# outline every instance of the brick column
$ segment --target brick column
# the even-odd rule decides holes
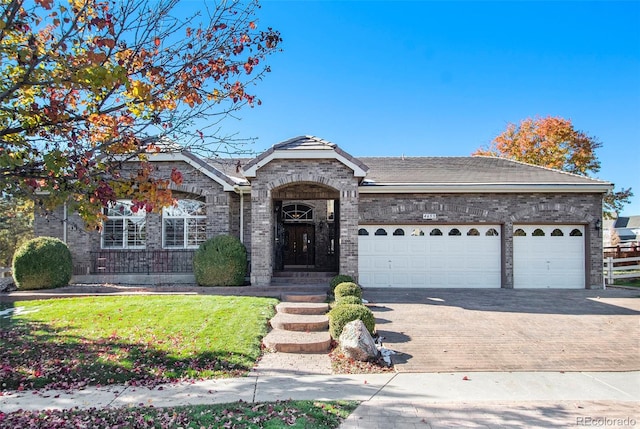
[[[273,205],[271,198],[271,193],[259,186],[253,186],[251,193],[251,272],[251,284],[255,286],[265,286],[270,284],[273,271],[273,230],[274,226]]]
[[[340,198],[339,223],[340,232],[339,235],[340,242],[339,249],[339,274],[351,275],[357,282],[358,276],[358,193],[357,184],[351,190],[342,190]]]
[[[503,224],[502,231],[502,283],[501,288],[512,289],[514,288],[514,262],[513,258],[514,254],[513,243],[513,221],[507,221]]]

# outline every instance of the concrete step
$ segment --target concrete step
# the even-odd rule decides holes
[[[329,318],[325,315],[304,315],[281,313],[279,313],[270,320],[271,328],[289,331],[316,332],[327,331],[329,324]]]
[[[274,329],[265,336],[263,340],[263,344],[267,349],[274,350],[278,352],[289,353],[326,353],[330,350],[331,338],[329,332],[309,332],[287,331],[279,329]]]
[[[293,302],[292,302],[282,302],[275,306],[278,313],[294,314],[315,315],[322,315],[326,314],[329,310],[329,305],[326,303]]]
[[[327,293],[282,293],[282,301],[287,302],[294,302],[317,303],[322,303],[326,301],[327,297]]]

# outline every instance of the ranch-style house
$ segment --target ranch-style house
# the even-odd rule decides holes
[[[204,160],[187,151],[149,155],[157,172],[166,173],[176,167],[183,173],[184,183],[172,189],[178,204],[157,213],[133,212],[125,199],[107,210],[102,231],[86,232],[79,217],[62,207],[48,216],[36,216],[35,235],[55,236],[67,242],[74,258],[74,281],[152,284],[194,282],[191,265],[193,253],[204,240],[219,234],[230,234],[240,238],[248,251],[250,284],[267,287],[278,274],[289,272],[322,272],[352,275],[364,287],[463,288],[601,288],[603,284],[601,216],[603,195],[613,187],[608,182],[499,158],[481,157],[354,157],[334,144],[312,136],[300,136],[278,144],[253,159]]]

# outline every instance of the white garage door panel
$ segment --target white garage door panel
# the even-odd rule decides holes
[[[402,225],[382,226],[360,226],[360,230],[366,230],[369,235],[359,235],[359,274],[361,284],[366,287],[470,287],[499,288],[501,284],[501,237],[497,235],[487,235],[488,230],[500,231],[500,225],[432,225],[419,227]],[[448,235],[453,228],[459,229],[461,235]],[[374,235],[381,228],[386,231],[388,235]],[[478,230],[479,235],[466,235],[472,229]],[[401,229],[405,235],[392,235],[397,229]],[[433,230],[439,230],[442,235],[429,235]]]
[[[584,226],[580,225],[514,225],[514,288],[568,288],[581,289],[585,287],[585,247]],[[515,235],[519,229],[525,235]]]

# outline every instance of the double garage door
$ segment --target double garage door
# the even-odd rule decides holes
[[[499,288],[501,284],[501,230],[499,225],[458,225],[398,226],[382,225],[378,226],[362,226],[359,230],[359,280],[364,287],[432,287],[436,288],[449,287]]]
[[[502,274],[501,225],[430,225],[426,226],[388,225],[362,225],[359,230],[359,271],[360,283],[366,287],[467,288],[500,288]],[[513,238],[514,254],[514,288],[585,288],[584,226],[578,225],[515,225]]]

